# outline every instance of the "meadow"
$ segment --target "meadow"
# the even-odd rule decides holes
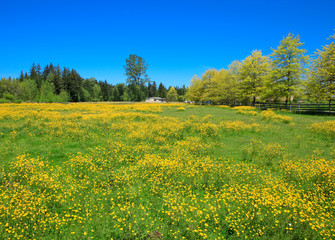
[[[315,239],[335,239],[335,116],[297,115],[287,111],[266,110],[262,112],[251,107],[199,106],[188,104],[159,104],[77,103],[65,104],[22,103],[20,104],[0,104],[0,239]]]

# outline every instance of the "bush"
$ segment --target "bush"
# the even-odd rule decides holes
[[[13,94],[8,93],[4,93],[3,96],[3,98],[11,102],[13,102],[15,97],[14,96]]]
[[[0,103],[9,103],[12,101],[8,101],[10,100],[4,98],[0,98]]]

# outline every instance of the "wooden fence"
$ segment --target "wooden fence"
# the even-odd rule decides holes
[[[255,106],[256,107],[262,110],[271,109],[269,108],[278,109],[285,109],[298,113],[311,113],[320,114],[318,113],[325,114],[335,114],[335,104],[328,105],[330,104],[313,103],[309,104],[305,103],[297,103],[293,104],[277,103],[278,104],[272,103],[256,103]]]

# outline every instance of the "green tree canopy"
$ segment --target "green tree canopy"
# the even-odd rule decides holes
[[[178,96],[179,96],[176,89],[174,87],[170,87],[169,91],[167,92],[167,96],[166,98],[168,102],[174,102],[178,101]]]
[[[265,81],[270,71],[269,57],[263,56],[261,51],[254,50],[250,56],[243,60],[239,69],[239,78],[240,80],[239,85],[240,93],[243,98],[249,102],[250,99],[252,99],[252,105],[255,105],[256,97],[260,97],[265,84]]]
[[[191,83],[188,88],[188,90],[186,94],[186,99],[190,101],[198,102],[201,101],[203,94],[204,90],[203,83],[201,79],[196,75],[192,78]]]
[[[148,83],[149,79],[149,78],[146,72],[148,67],[148,64],[146,64],[143,58],[139,56],[132,54],[130,54],[128,59],[126,59],[126,65],[124,65],[125,73],[127,77],[127,85],[128,83],[127,93],[131,101],[140,101],[144,100],[147,96],[147,91],[146,84]]]
[[[304,66],[309,57],[305,56],[306,50],[300,48],[304,44],[300,40],[299,35],[295,36],[292,34],[290,34],[282,40],[276,50],[273,50],[271,55],[272,59],[272,64],[273,70],[271,76],[272,82],[268,86],[273,90],[273,94],[276,97],[284,97],[287,104],[291,97],[299,95],[301,88],[300,89],[301,78],[304,71]]]
[[[332,100],[335,93],[335,44],[333,40],[329,45],[323,46],[322,50],[318,50],[317,55],[317,59],[314,61],[309,80],[307,86],[309,97],[315,100],[327,100],[330,105]],[[330,39],[335,39],[335,34],[331,36],[330,35]]]

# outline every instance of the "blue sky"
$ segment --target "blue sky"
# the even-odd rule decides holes
[[[74,68],[85,78],[94,77],[98,80],[105,80],[113,84],[125,82],[124,69],[125,59],[131,54],[136,54],[144,58],[149,65],[148,73],[152,81],[162,82],[167,86],[175,86],[188,85],[195,74],[200,75],[209,68],[226,68],[232,61],[246,58],[254,49],[261,50],[265,54],[271,54],[271,48],[276,48],[287,33],[299,34],[309,55],[329,42],[326,38],[335,32],[335,0],[303,1],[270,1],[195,1],[172,0],[140,1],[70,1],[28,1],[0,0],[0,77],[18,77],[21,70],[28,71],[33,62],[40,63],[42,67],[51,62],[60,66]]]

